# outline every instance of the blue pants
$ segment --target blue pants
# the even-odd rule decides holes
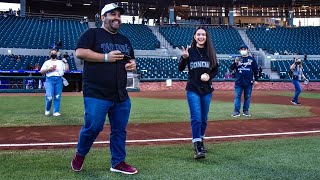
[[[62,89],[63,89],[62,78],[59,76],[53,76],[49,77],[46,77],[45,85],[46,93],[45,97],[46,107],[46,111],[50,111],[52,103],[52,100],[54,100],[54,102],[53,113],[58,112],[60,112],[60,104]]]
[[[192,132],[192,138],[193,138],[192,142],[202,141],[201,137],[202,138],[204,138],[207,125],[208,114],[210,106],[212,95],[212,93],[201,95],[195,92],[189,91],[187,91],[187,99],[189,107],[190,112],[190,116]]]
[[[244,86],[239,85],[235,85],[234,94],[234,110],[240,112],[241,104],[241,100],[242,92],[244,92],[244,96],[243,111],[249,111],[251,95],[252,91],[252,85]]]
[[[295,92],[294,96],[292,100],[294,102],[299,102],[298,99],[299,96],[302,91],[302,88],[299,80],[296,80],[292,79],[292,84],[293,84],[295,88]]]
[[[80,133],[77,148],[77,153],[82,156],[86,156],[98,135],[103,129],[105,122],[107,113],[109,120],[111,132],[110,137],[111,166],[114,167],[119,163],[125,160],[126,154],[125,144],[126,142],[126,129],[129,118],[131,106],[130,98],[122,102],[118,102],[110,101],[87,97],[84,97],[85,117],[85,121]]]

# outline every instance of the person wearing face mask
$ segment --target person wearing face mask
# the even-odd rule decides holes
[[[50,52],[50,59],[46,61],[45,61],[40,70],[40,73],[46,75],[45,88],[46,92],[45,99],[46,104],[45,111],[45,115],[50,115],[50,111],[53,100],[54,107],[53,105],[53,116],[60,116],[60,104],[62,91],[63,87],[63,83],[62,76],[63,76],[65,72],[69,70],[69,66],[66,60],[58,60],[57,57],[57,50],[53,49]]]
[[[249,111],[251,94],[253,85],[257,85],[258,75],[258,66],[256,61],[253,57],[249,56],[248,47],[244,45],[240,47],[240,51],[239,52],[241,56],[240,57],[236,57],[234,61],[231,65],[231,70],[235,70],[235,76],[234,97],[234,110],[232,114],[230,115],[233,117],[239,117],[240,115],[241,101],[242,92],[244,93],[243,114],[243,116],[251,116],[251,113]]]
[[[303,78],[305,81],[306,82],[308,81],[303,72],[302,62],[301,59],[295,57],[294,62],[290,67],[291,72],[292,70],[292,84],[294,85],[295,91],[294,95],[291,101],[292,104],[295,105],[301,105],[301,104],[298,100],[298,98],[301,92],[302,92],[302,88],[300,84],[300,80]]]
[[[205,154],[207,151],[204,145],[203,138],[204,140],[207,124],[208,114],[213,93],[214,89],[213,90],[212,80],[218,73],[218,65],[217,61],[216,52],[212,40],[208,31],[205,27],[199,26],[194,33],[192,42],[190,48],[188,45],[186,48],[182,47],[182,55],[179,64],[179,71],[183,71],[187,65],[189,71],[188,76],[188,80],[186,88],[186,95],[189,107],[190,113],[190,118],[192,133],[192,142],[194,146],[194,159],[205,158]]]
[[[84,60],[83,77],[83,90],[85,114],[84,119],[84,124],[80,131],[77,148],[74,156],[71,162],[71,167],[73,171],[81,171],[85,157],[88,153],[98,135],[103,129],[105,123],[106,115],[108,115],[111,133],[110,138],[111,166],[110,171],[128,174],[136,174],[138,170],[125,162],[126,154],[126,129],[130,114],[131,106],[131,102],[126,89],[127,77],[127,71],[132,71],[136,69],[136,65],[133,48],[128,38],[118,32],[121,24],[121,15],[125,13],[125,10],[113,3],[104,6],[101,12],[102,27],[98,28],[90,28],[81,35],[76,46],[76,55],[79,59]]]

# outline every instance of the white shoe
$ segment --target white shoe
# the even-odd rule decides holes
[[[50,111],[45,111],[45,115],[47,116],[50,115]]]
[[[58,116],[62,115],[58,112],[54,113],[53,112],[53,116]]]

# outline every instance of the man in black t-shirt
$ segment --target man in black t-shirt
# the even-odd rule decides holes
[[[84,60],[83,79],[83,90],[85,113],[85,122],[80,132],[77,149],[71,164],[73,171],[80,171],[83,166],[83,162],[93,143],[96,138],[103,129],[106,117],[108,115],[111,133],[110,132],[111,171],[127,174],[134,174],[138,172],[135,168],[125,163],[126,151],[125,147],[126,139],[126,127],[129,119],[131,104],[126,88],[127,76],[127,71],[135,70],[136,66],[133,48],[128,38],[118,32],[121,24],[120,16],[124,14],[125,10],[113,3],[104,6],[101,12],[102,28],[90,28],[82,34],[78,41],[76,49],[76,56],[80,59]]]

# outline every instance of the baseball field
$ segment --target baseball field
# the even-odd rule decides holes
[[[83,122],[83,101],[81,93],[63,93],[61,104],[61,117],[44,116],[44,94],[0,94],[0,179],[309,179],[320,179],[319,163],[320,159],[320,91],[305,91],[300,95],[302,106],[293,106],[290,102],[293,91],[253,91],[250,110],[253,116],[235,118],[230,116],[233,110],[233,91],[220,91],[214,92],[210,109],[208,127],[205,141],[208,151],[205,159],[193,160],[193,150],[191,142],[191,130],[189,120],[189,112],[184,91],[163,91],[161,92],[131,92],[132,111],[127,131],[127,162],[138,168],[139,174],[129,176],[110,172],[109,129],[108,120],[85,161],[83,170],[77,174],[70,169],[70,164],[77,142],[78,134]]]

